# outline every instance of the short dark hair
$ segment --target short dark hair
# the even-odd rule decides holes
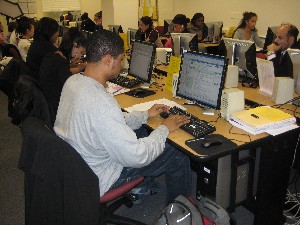
[[[286,26],[288,27],[288,31],[287,36],[290,37],[294,37],[294,42],[298,41],[297,40],[297,36],[298,38],[299,31],[296,26],[292,24],[286,23],[287,24],[282,24],[282,26]]]
[[[204,15],[201,13],[195,13],[191,20],[191,23],[195,26],[196,19],[197,20],[201,18],[203,18],[204,21]]]
[[[146,16],[143,17],[139,20],[142,21],[145,25],[149,25],[149,27],[152,27],[153,26],[153,22],[151,18],[152,17]]]
[[[175,24],[179,24],[184,26],[185,27],[188,25],[186,24],[190,22],[190,21],[189,17],[188,19],[184,14],[178,14],[173,18],[172,23]]]
[[[39,39],[45,39],[48,41],[50,41],[51,37],[59,30],[59,25],[57,21],[55,19],[47,17],[43,17],[38,21],[34,34],[34,40]]]
[[[110,55],[114,58],[116,58],[121,54],[124,52],[124,43],[121,37],[115,33],[112,32],[104,29],[102,29],[95,32],[88,38],[86,48],[86,59],[88,63],[93,63],[98,62],[106,55]]]
[[[63,55],[69,59],[70,59],[71,55],[72,47],[73,49],[73,44],[75,43],[78,45],[76,46],[81,46],[86,47],[86,38],[84,34],[76,27],[71,27],[71,28],[67,30],[67,32],[63,35],[61,45],[60,43],[59,49],[63,54]]]

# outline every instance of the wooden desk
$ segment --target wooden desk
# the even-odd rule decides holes
[[[236,206],[236,199],[238,187],[238,169],[242,165],[247,164],[249,168],[247,190],[247,198],[237,204],[244,204],[255,213],[254,225],[266,225],[270,224],[275,225],[283,224],[285,220],[283,214],[283,210],[286,192],[288,186],[290,169],[299,133],[299,128],[274,137],[265,133],[258,135],[252,135],[240,129],[233,127],[225,120],[221,118],[217,119],[219,113],[217,110],[214,116],[207,116],[202,114],[202,109],[196,106],[188,105],[184,105],[188,111],[202,119],[210,122],[216,126],[216,133],[220,134],[234,141],[239,146],[234,149],[226,149],[218,155],[205,155],[196,152],[185,145],[185,141],[194,137],[179,129],[173,132],[168,137],[168,141],[180,150],[184,152],[191,157],[191,161],[197,163],[195,164],[201,166],[207,163],[214,162],[227,155],[230,156],[231,161],[230,170],[230,200],[229,211],[233,211]],[[128,96],[124,94],[116,96],[117,101],[119,102],[122,108],[126,108],[135,104],[162,98],[167,98],[180,104],[184,104],[184,100],[173,98],[170,92],[165,91],[160,88],[153,88],[158,92],[154,95],[140,99]],[[260,92],[258,89],[246,88],[242,88],[245,92],[246,98],[261,103],[271,103],[270,96]],[[149,119],[148,126],[153,129],[160,125],[163,119],[159,117]],[[200,167],[195,170],[197,174],[197,190],[201,191],[198,186],[202,179]],[[240,159],[240,152],[249,150],[251,154],[245,159]],[[158,83],[163,82],[164,78],[157,80]],[[247,134],[250,136],[245,136],[241,134]],[[228,132],[232,128],[231,133]],[[255,159],[259,158],[259,162]]]

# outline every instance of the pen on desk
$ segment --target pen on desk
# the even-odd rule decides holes
[[[258,119],[260,117],[256,115],[254,115],[256,114],[251,114],[251,116]]]
[[[121,88],[111,93],[114,95],[117,94],[119,91],[123,89],[124,88]]]

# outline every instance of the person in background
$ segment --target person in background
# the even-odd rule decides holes
[[[6,36],[3,30],[2,31],[0,27],[0,59],[1,61],[3,57],[12,57],[16,59],[22,59],[20,54],[16,46],[11,44],[8,44],[6,41]]]
[[[53,19],[48,17],[43,17],[37,24],[34,35],[34,40],[29,49],[27,56],[26,62],[28,65],[33,75],[37,80],[39,76],[39,74],[40,66],[43,59],[46,54],[52,52],[56,52],[58,47],[54,47],[58,41],[59,31],[59,25],[56,20]]]
[[[155,43],[157,47],[163,47],[160,39],[158,31],[154,29],[153,24],[151,17],[147,16],[145,16],[141,18],[139,22],[139,29],[136,34],[135,40],[144,41],[148,42]]]
[[[169,133],[177,129],[182,125],[189,122],[189,118],[185,116],[175,115],[168,117],[152,133],[140,134],[146,130],[141,125],[147,123],[148,118],[159,116],[160,112],[166,112],[168,107],[161,104],[156,104],[147,111],[135,111],[131,113],[122,112],[121,107],[113,96],[106,91],[106,82],[119,75],[124,55],[124,43],[121,37],[115,33],[104,29],[93,33],[89,38],[86,47],[86,59],[87,63],[84,74],[75,74],[66,81],[62,91],[54,128],[57,135],[72,145],[92,169],[99,179],[100,196],[102,196],[109,190],[136,179],[142,176],[149,178],[165,174],[167,190],[167,201],[172,202],[179,194],[191,196],[191,171],[189,158],[168,144],[166,140]],[[150,194],[150,189],[145,193]]]
[[[252,12],[244,12],[243,14],[243,18],[242,18],[240,23],[234,32],[233,37],[234,39],[247,40],[253,41],[259,48],[263,48],[264,43],[263,42],[259,37],[257,33],[257,29],[255,28],[257,20],[257,16],[256,13]]]
[[[8,44],[9,42],[10,44],[10,38],[12,33],[16,30],[17,24],[17,22],[9,22],[8,27],[8,32],[6,40]]]
[[[188,29],[190,33],[199,35],[198,36],[198,40],[199,42],[206,38],[208,35],[208,29],[204,22],[204,15],[201,13],[195,13],[191,21],[188,25]]]
[[[191,20],[184,15],[182,14],[177,14],[173,19],[172,21],[173,25],[173,33],[190,33],[187,28],[187,25],[190,21]],[[164,46],[164,47],[168,48],[172,48],[172,39],[170,38],[168,38]]]
[[[291,24],[282,24],[276,31],[276,37],[273,43],[267,47],[268,51],[267,55],[268,55],[267,59],[273,62],[274,68],[274,72],[275,76],[285,77],[289,77],[293,78],[293,65],[287,51],[288,48],[299,48],[299,46],[297,46],[297,37],[299,33],[299,31],[296,26],[295,26]]]
[[[102,20],[102,11],[97,12],[94,16],[94,21],[96,25],[95,27],[95,31],[100,30],[98,29],[103,29]]]
[[[81,26],[81,30],[83,31],[94,32],[95,30],[96,25],[95,24],[88,16],[88,13],[86,12],[84,12],[81,17],[81,22],[82,20]]]
[[[21,55],[22,59],[26,62],[27,55],[31,42],[28,40],[34,37],[34,22],[33,20],[28,18],[29,17],[24,17],[22,21],[18,22],[18,24],[16,30],[19,36],[18,49]]]
[[[59,50],[55,52],[51,52],[46,55],[43,60],[40,67],[39,80],[41,85],[42,91],[48,103],[51,112],[52,122],[54,124],[56,114],[59,103],[60,95],[64,84],[67,79],[72,75],[80,72],[84,70],[86,64],[82,60],[85,53],[86,39],[84,35],[80,32],[78,28],[72,27],[65,33],[62,39],[62,42],[59,47]]]

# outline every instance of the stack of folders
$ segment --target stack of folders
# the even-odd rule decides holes
[[[293,126],[296,121],[295,117],[278,109],[265,106],[261,106],[263,107],[259,107],[251,109],[233,113],[231,118],[230,123],[237,127],[238,127],[252,134],[259,134],[264,132],[268,132],[273,130],[280,129],[291,126]]]

